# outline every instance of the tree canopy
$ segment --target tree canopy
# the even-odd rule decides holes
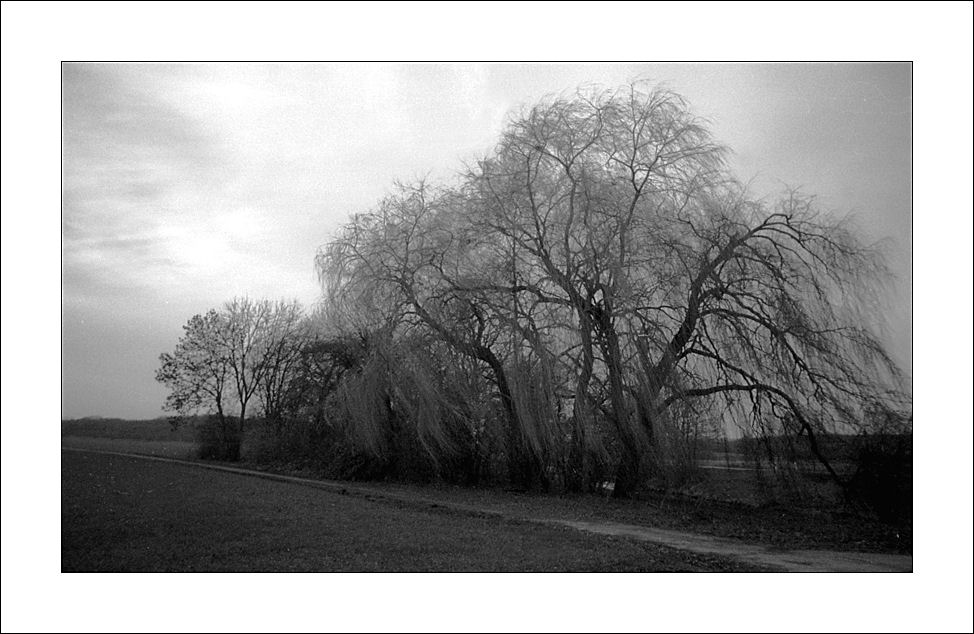
[[[816,434],[860,430],[868,411],[902,405],[898,369],[883,348],[879,333],[883,281],[888,274],[881,253],[863,242],[851,226],[818,208],[814,199],[792,190],[774,199],[758,199],[726,169],[725,152],[678,94],[637,84],[614,90],[589,90],[548,99],[511,119],[494,150],[466,170],[454,187],[437,187],[424,182],[401,185],[372,210],[354,216],[319,254],[318,265],[331,302],[353,321],[386,330],[393,339],[421,332],[478,364],[494,389],[507,427],[505,449],[512,464],[511,477],[545,483],[557,461],[571,463],[572,481],[590,481],[594,462],[614,462],[616,493],[626,494],[666,455],[658,449],[677,418],[687,417],[764,432],[804,435],[816,453]]]

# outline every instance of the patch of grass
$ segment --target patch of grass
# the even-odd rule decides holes
[[[95,419],[61,420],[61,436],[127,439],[149,441],[178,441],[191,442],[195,441],[195,429],[197,422],[193,421],[174,429],[168,419],[162,418],[147,420]]]
[[[593,495],[546,495],[538,493],[513,494],[493,489],[475,489],[445,486],[436,487],[386,483],[370,484],[365,486],[484,508],[515,516],[551,519],[614,522],[714,535],[787,549],[823,549],[843,551],[912,554],[912,522],[892,524],[845,512],[833,511],[813,511],[772,504],[759,506],[645,493],[634,499],[623,500]]]
[[[462,487],[450,485],[416,485],[382,482],[360,482],[353,485],[380,491],[479,507],[521,517],[594,521],[608,521],[709,534],[790,549],[824,549],[865,552],[912,553],[912,520],[891,523],[874,520],[851,513],[790,508],[784,505],[755,506],[648,493],[635,500],[619,500],[591,495],[568,495],[516,494],[495,489]],[[62,445],[68,447],[137,453],[184,459],[195,459],[196,444],[183,441],[162,442],[141,440],[76,437],[62,438]],[[238,466],[312,478],[316,473],[283,465],[269,466],[234,462]]]
[[[568,529],[389,505],[301,486],[171,464],[149,462],[130,458],[68,451],[62,453],[62,571],[552,571],[737,571],[754,570],[733,560],[692,554],[630,539],[595,536]]]
[[[197,443],[183,440],[167,440],[163,441],[120,438],[89,437],[83,436],[64,436],[61,440],[62,447],[131,453],[135,453],[181,459],[193,459],[197,453]]]

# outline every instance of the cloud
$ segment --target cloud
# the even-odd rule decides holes
[[[264,148],[273,156],[281,155],[269,141],[249,138],[257,126],[242,114],[274,106],[271,99],[261,99],[259,90],[236,84],[221,85],[219,90],[204,81],[197,92],[178,91],[186,72],[167,73],[165,68],[103,65],[65,65],[63,73],[64,117],[62,219],[62,287],[65,303],[93,306],[126,296],[134,304],[157,300],[191,305],[206,297],[216,304],[224,299],[221,288],[247,289],[247,284],[238,281],[260,279],[257,254],[265,244],[283,253],[289,222],[274,215],[287,210],[269,208],[292,189],[295,183],[252,159]],[[223,104],[239,104],[234,129],[223,128],[229,108],[202,108],[200,95],[208,91],[223,95]],[[274,190],[275,182],[284,190],[279,196]],[[309,269],[314,251],[306,254]]]

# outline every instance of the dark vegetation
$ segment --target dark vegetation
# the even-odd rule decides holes
[[[883,282],[887,274],[881,252],[863,242],[853,226],[820,210],[814,199],[791,190],[776,198],[756,198],[725,167],[723,149],[678,95],[639,85],[553,98],[512,117],[495,148],[458,175],[456,185],[401,184],[374,208],[353,216],[319,252],[316,262],[323,286],[322,302],[308,315],[295,303],[239,299],[189,320],[173,352],[162,355],[158,378],[168,389],[174,424],[192,421],[203,458],[257,462],[332,478],[500,487],[512,491],[611,495],[620,498],[649,494],[838,508],[904,527],[912,517],[912,402],[879,337]],[[747,469],[747,477],[714,479],[716,470]]]

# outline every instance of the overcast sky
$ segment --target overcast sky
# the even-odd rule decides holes
[[[890,293],[889,345],[906,370],[912,374],[911,245],[911,66],[907,64],[701,65],[132,65],[66,64],[62,66],[62,417],[105,416],[144,418],[159,416],[166,391],[153,380],[159,354],[172,349],[187,318],[239,295],[316,301],[319,291],[312,262],[316,252],[339,222],[377,202],[395,179],[427,174],[442,179],[493,145],[510,110],[587,82],[614,87],[640,77],[662,83],[687,97],[696,113],[711,120],[715,137],[732,148],[732,168],[761,192],[797,184],[840,214],[853,213],[871,240],[884,239],[897,281]]]

